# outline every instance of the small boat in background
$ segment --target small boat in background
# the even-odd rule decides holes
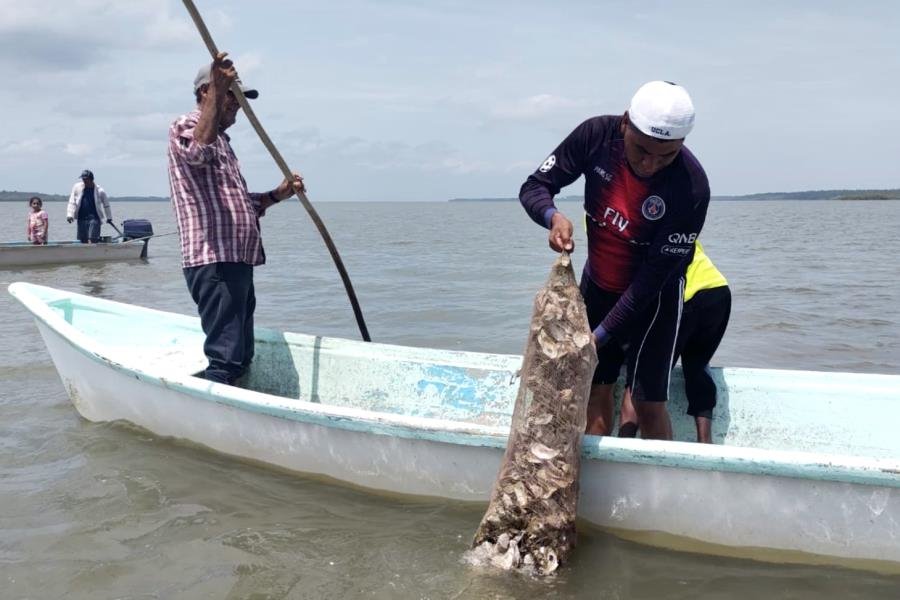
[[[88,244],[75,241],[50,242],[44,245],[36,245],[29,242],[12,242],[0,243],[0,269],[49,265],[75,264],[80,263],[142,259],[147,257],[149,238],[124,241],[110,241]]]
[[[486,503],[505,448],[522,356],[407,347],[256,329],[256,357],[247,376],[232,387],[195,377],[206,365],[199,319],[25,283],[12,283],[9,292],[31,312],[72,403],[83,417],[94,422],[127,421],[162,436],[191,441],[223,453],[381,491]],[[895,425],[900,409],[900,376],[757,369],[713,369],[720,393],[713,426],[715,444],[584,436],[578,516],[625,538],[672,548],[779,562],[831,564],[900,573],[900,440]],[[679,371],[673,374],[670,410],[677,440],[693,440],[693,419],[688,416]]]
[[[0,269],[40,266],[143,259],[147,259],[149,239],[154,236],[151,223],[143,219],[131,219],[123,221],[123,230],[118,237],[100,237],[101,242],[91,244],[74,241],[60,241],[37,245],[27,241],[0,243]]]

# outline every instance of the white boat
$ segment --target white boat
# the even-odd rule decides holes
[[[50,242],[44,245],[36,245],[29,242],[12,242],[0,243],[0,269],[60,264],[66,264],[141,259],[147,257],[149,238],[124,241],[113,241],[88,244],[75,241]]]
[[[521,357],[385,345],[257,329],[255,363],[240,387],[224,386],[192,376],[206,366],[198,319],[24,283],[13,283],[8,289],[32,314],[73,404],[90,421],[127,421],[162,436],[188,440],[231,455],[386,492],[486,502],[503,454]],[[900,405],[900,376],[726,368],[715,371],[721,394],[714,425],[715,445],[585,436],[579,514],[584,520],[628,538],[675,548],[782,562],[824,563],[900,572],[900,437],[895,432]],[[671,410],[678,439],[692,440],[694,424],[684,414],[681,380],[675,372]]]

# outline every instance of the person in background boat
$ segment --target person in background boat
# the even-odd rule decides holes
[[[28,215],[26,229],[27,239],[35,245],[46,245],[49,235],[49,221],[47,213],[42,208],[42,201],[40,197],[35,196],[30,198],[29,205],[31,210]]]
[[[588,221],[588,254],[581,285],[600,361],[595,372],[588,409],[587,433],[605,435],[611,432],[614,409],[612,390],[623,362],[644,438],[672,439],[671,423],[666,407],[669,376],[682,307],[685,269],[694,254],[694,243],[704,224],[710,193],[707,177],[699,162],[683,143],[694,124],[695,110],[685,88],[662,80],[641,85],[624,114],[593,117],[579,125],[521,186],[519,199],[532,220],[550,230],[549,246],[558,252],[574,250],[572,222],[556,208],[553,198],[562,188],[585,176],[585,209]]]
[[[713,411],[717,403],[717,387],[710,371],[709,364],[726,331],[731,311],[731,294],[727,281],[706,254],[699,240],[696,244],[694,257],[687,269],[683,311],[672,366],[681,358],[688,407],[686,413],[694,417],[698,443],[713,443],[711,430]],[[639,421],[629,394],[625,392],[620,413],[619,437],[634,437],[639,429]]]
[[[113,223],[111,210],[106,192],[94,182],[94,174],[89,169],[81,172],[80,181],[75,183],[71,192],[67,207],[67,223],[77,222],[77,239],[83,243],[99,243],[100,236],[101,222],[105,221],[108,225]]]
[[[227,53],[219,53],[212,63],[202,66],[194,80],[195,110],[178,118],[170,127],[168,141],[168,165],[171,196],[181,244],[183,273],[192,298],[197,305],[203,331],[206,335],[204,350],[209,363],[201,376],[211,381],[232,385],[248,369],[254,354],[253,317],[256,303],[252,268],[265,263],[259,220],[271,206],[305,188],[301,177],[295,173],[293,181],[284,180],[274,189],[261,193],[249,193],[226,130],[235,123],[239,105],[230,88],[235,82],[248,99],[258,98],[258,91],[244,87]]]

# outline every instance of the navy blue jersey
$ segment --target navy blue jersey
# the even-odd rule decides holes
[[[523,184],[519,196],[521,203],[533,220],[544,226],[546,212],[554,207],[553,197],[583,174],[585,177],[584,209],[586,213],[588,248],[586,274],[602,289],[622,295],[601,324],[612,335],[620,333],[637,311],[643,309],[673,275],[681,273],[691,259],[695,241],[704,223],[710,195],[706,174],[693,154],[684,146],[673,162],[650,178],[638,178],[627,163],[621,131],[622,116],[599,116],[587,120],[576,128]]]

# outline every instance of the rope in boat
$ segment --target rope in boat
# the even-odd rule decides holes
[[[360,332],[364,341],[371,341],[358,301],[348,274],[341,259],[337,249],[325,225],[303,191],[297,191],[296,195],[314,223],[325,243],[340,275],[351,304]],[[233,83],[231,90],[245,114],[274,160],[288,181],[293,181],[293,173],[260,123],[237,83]],[[183,0],[184,5],[192,18],[212,57],[217,57],[218,50],[200,14],[192,0]]]
[[[177,230],[159,234],[154,234],[138,237],[134,237],[130,238],[130,241],[142,240],[154,238],[164,237],[178,234]],[[115,239],[121,239],[125,237],[121,232]]]

